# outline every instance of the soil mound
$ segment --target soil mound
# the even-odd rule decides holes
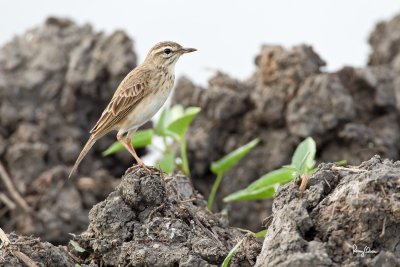
[[[273,219],[264,242],[262,251],[255,266],[259,267],[264,266],[378,266],[400,266],[400,161],[394,162],[376,156],[358,166],[349,168],[338,167],[334,164],[319,164],[317,171],[309,178],[309,187],[301,198],[298,187],[298,183],[290,183],[279,188],[272,207],[273,213]]]
[[[82,254],[87,264],[91,263],[109,266],[197,266],[220,266],[230,249],[240,240],[245,238],[244,244],[232,263],[239,266],[252,266],[261,248],[261,241],[250,234],[246,236],[235,228],[228,227],[227,220],[220,216],[213,214],[206,209],[206,202],[192,187],[190,181],[187,177],[177,175],[167,176],[153,168],[150,174],[142,169],[135,168],[122,177],[121,185],[102,202],[93,207],[89,215],[90,223],[88,229],[74,239],[88,252]]]

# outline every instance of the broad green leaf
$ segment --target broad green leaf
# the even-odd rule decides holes
[[[229,252],[227,256],[224,260],[221,266],[222,267],[228,267],[229,263],[230,263],[231,259],[234,255],[244,240],[245,239],[243,239],[239,241]]]
[[[75,264],[75,267],[81,267],[81,265],[79,264]]]
[[[280,184],[278,183],[271,185],[266,187],[253,189],[243,189],[229,195],[223,199],[224,202],[243,201],[251,200],[266,199],[273,198],[275,194],[276,190]]]
[[[72,240],[71,239],[69,243],[73,246],[74,250],[78,251],[76,252],[82,252],[80,253],[87,251],[79,245],[76,241]]]
[[[180,117],[172,121],[168,124],[167,129],[168,132],[173,138],[178,139],[184,138],[184,137],[189,126],[192,121],[197,115],[200,111],[201,109],[198,107],[188,107],[184,112],[184,114]]]
[[[168,124],[173,121],[183,116],[185,112],[185,110],[182,105],[175,105],[169,110],[169,114],[168,118],[167,123]]]
[[[224,202],[239,201],[253,200],[260,199],[265,199],[274,197],[275,192],[278,186],[286,183],[294,179],[294,171],[290,169],[284,168],[280,168],[280,169],[269,172],[252,183],[246,188],[233,193],[224,198]]]
[[[314,140],[310,137],[308,137],[298,145],[296,149],[292,158],[292,161],[291,165],[295,166],[301,174],[305,173],[313,168],[315,164],[316,146],[316,144]]]
[[[258,238],[262,238],[266,236],[264,235],[266,235],[268,230],[266,229],[260,231],[256,233],[255,232],[255,236]]]
[[[136,132],[135,133],[131,138],[133,147],[136,148],[143,148],[152,143],[153,131],[152,129],[147,129],[145,130],[140,130]],[[124,149],[123,145],[118,142],[116,142],[101,154],[104,156],[107,156],[124,150]]]
[[[183,116],[184,114],[184,110],[182,106],[180,105],[174,105],[174,106],[168,109],[164,109],[160,115],[158,122],[156,124],[155,129],[155,133],[160,136],[167,137],[168,135],[169,137],[167,128],[170,123]]]
[[[162,158],[158,162],[158,164],[161,170],[165,172],[170,174],[173,172],[175,164],[175,156],[174,152],[171,152],[164,154]]]
[[[236,164],[246,155],[259,143],[259,139],[254,139],[252,141],[241,147],[240,147],[222,158],[216,162],[213,162],[211,166],[211,171],[215,174],[225,173],[225,172],[231,168]]]
[[[275,170],[268,173],[264,175],[252,183],[246,188],[249,189],[257,189],[272,185],[276,183],[284,184],[294,179],[294,171],[290,169],[285,168],[281,168],[276,170]]]

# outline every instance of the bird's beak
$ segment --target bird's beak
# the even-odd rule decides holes
[[[194,48],[193,48],[182,48],[182,53],[190,53],[196,51],[198,50]]]

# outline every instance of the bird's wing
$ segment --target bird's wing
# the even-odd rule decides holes
[[[94,135],[99,137],[114,129],[115,126],[122,121],[149,92],[148,83],[149,71],[138,69],[136,69],[129,73],[121,83],[115,93],[110,102],[104,111],[96,124],[90,132]]]

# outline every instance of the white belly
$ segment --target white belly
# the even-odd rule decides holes
[[[172,89],[159,90],[158,94],[151,94],[144,98],[128,116],[128,118],[126,122],[123,126],[121,130],[127,131],[134,130],[138,128],[145,123],[151,119],[160,109],[166,101]]]

